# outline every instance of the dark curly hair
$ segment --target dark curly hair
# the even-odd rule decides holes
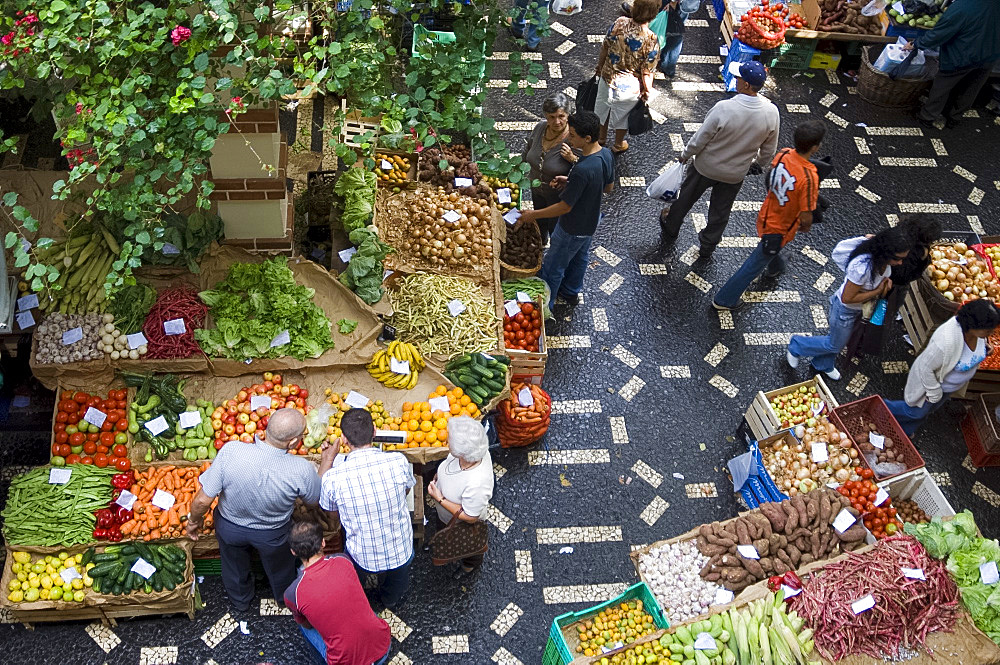
[[[963,332],[967,333],[971,330],[994,330],[1000,323],[1000,312],[992,302],[986,299],[978,299],[965,303],[956,314],[956,318]]]
[[[870,255],[871,259],[871,268],[872,274],[880,274],[886,270],[890,261],[897,258],[897,254],[910,251],[912,244],[910,240],[897,226],[883,230],[862,242],[851,254],[848,261],[865,254]]]
[[[942,233],[942,226],[940,221],[928,215],[920,213],[915,213],[903,217],[898,227],[911,241],[915,248],[928,248],[932,243],[940,238]]]

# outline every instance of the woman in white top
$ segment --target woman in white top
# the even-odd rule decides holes
[[[484,517],[494,489],[494,472],[491,457],[488,451],[488,437],[482,424],[474,419],[467,416],[449,418],[448,425],[449,456],[439,465],[435,478],[428,486],[428,494],[438,502],[436,514],[439,522],[438,529],[446,525],[457,515],[459,520],[467,522],[476,522]],[[458,579],[472,572],[482,564],[482,555],[463,559],[453,577]]]
[[[908,238],[897,228],[889,228],[860,241],[849,255],[845,267],[846,277],[844,283],[830,299],[829,334],[825,336],[792,336],[786,352],[787,361],[791,367],[796,368],[801,358],[809,357],[813,368],[818,372],[823,372],[830,380],[839,380],[841,376],[835,365],[837,356],[847,343],[856,320],[861,316],[864,303],[884,297],[893,286],[889,276],[892,266],[900,265],[907,255],[910,247]]]
[[[886,404],[908,436],[912,437],[928,415],[937,410],[953,393],[964,393],[966,385],[991,350],[986,340],[1000,324],[1000,312],[988,299],[974,300],[961,307],[955,316],[942,323],[935,331],[924,349],[913,363],[907,378],[903,400],[886,400]]]

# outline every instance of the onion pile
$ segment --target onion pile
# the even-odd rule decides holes
[[[103,352],[98,347],[102,332],[102,320],[99,314],[68,315],[57,312],[53,312],[38,327],[36,331],[37,350],[35,360],[40,364],[81,362],[103,358]],[[82,338],[78,341],[64,345],[63,334],[79,327],[82,332]]]
[[[137,360],[148,352],[147,346],[145,344],[135,349],[129,349],[127,338],[114,324],[114,316],[109,313],[105,313],[102,318],[101,338],[98,344],[99,350],[110,356],[111,360],[128,359]]]
[[[860,479],[853,471],[859,454],[846,433],[840,431],[825,417],[820,416],[815,427],[796,426],[793,433],[797,440],[794,445],[789,445],[787,437],[776,440],[772,445],[761,447],[762,461],[778,488],[790,496],[808,492],[827,484],[841,484],[849,480]],[[812,460],[812,443],[826,443],[828,461],[818,464]]]
[[[443,187],[436,190],[415,191],[407,194],[405,204],[409,225],[404,230],[404,237],[396,245],[401,252],[428,266],[458,268],[465,266],[476,268],[491,263],[493,257],[492,222],[492,211],[489,205],[481,205],[478,201],[454,192],[448,193]],[[445,216],[452,217],[452,212],[459,216],[454,222],[448,221]]]
[[[927,274],[932,284],[946,299],[962,303],[981,298],[988,298],[995,301],[1000,300],[1000,286],[990,273],[986,263],[971,249],[964,243],[957,243],[953,245],[935,245],[931,251],[932,264],[927,268]]]

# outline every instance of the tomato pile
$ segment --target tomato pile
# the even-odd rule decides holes
[[[796,13],[792,13],[785,18],[786,28],[803,29],[807,29],[808,27],[804,18],[800,15]]]
[[[856,481],[848,481],[838,489],[839,493],[849,498],[853,507],[860,512],[865,526],[877,540],[893,535],[902,530],[903,524],[898,518],[896,508],[892,506],[891,498],[887,498],[880,506],[874,505],[879,488],[872,479],[875,475],[871,469],[856,467],[855,472],[863,479]]]
[[[776,3],[771,7],[768,0],[761,0],[761,4],[753,7],[740,18],[740,27],[737,34],[738,39],[744,43],[757,48],[764,49],[776,48],[783,43],[786,25],[784,19],[788,14],[788,8],[782,3]]]
[[[70,464],[92,464],[98,467],[113,467],[123,472],[129,470],[131,465],[126,444],[128,440],[127,391],[123,389],[108,391],[107,399],[80,391],[61,391],[53,428],[54,434],[50,462],[54,466],[62,466]],[[101,427],[85,422],[84,417],[90,406],[107,415]]]
[[[284,385],[282,375],[267,372],[262,375],[263,382],[247,387],[243,387],[233,399],[224,401],[212,414],[212,426],[215,436],[214,446],[218,451],[226,442],[233,441],[253,442],[255,433],[262,441],[269,417],[277,410],[283,408],[294,408],[303,414],[307,413],[306,400],[309,395],[308,390],[295,384]],[[253,396],[270,396],[270,407],[261,405],[256,409],[250,408]]]
[[[520,312],[512,318],[505,311],[504,320],[504,333],[505,347],[509,349],[516,349],[535,352],[539,352],[539,343],[542,333],[542,315],[538,307],[532,303],[520,303]]]

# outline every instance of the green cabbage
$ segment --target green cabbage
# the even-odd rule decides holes
[[[905,533],[912,535],[922,543],[930,556],[939,559],[946,558],[949,554],[970,544],[977,536],[977,528],[972,513],[966,510],[946,522],[942,521],[940,517],[933,518],[932,522],[924,524],[914,524],[908,523],[904,525]]]

